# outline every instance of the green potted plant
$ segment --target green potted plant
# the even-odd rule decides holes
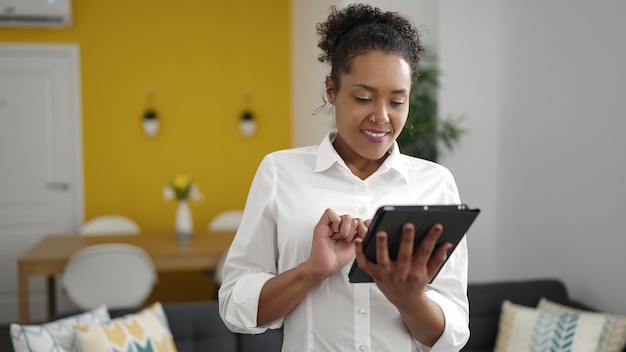
[[[462,116],[451,116],[441,120],[438,115],[437,102],[437,90],[440,72],[436,66],[434,54],[424,54],[417,68],[414,72],[414,82],[409,101],[409,114],[407,120],[406,127],[397,139],[401,151],[406,154],[433,161],[437,161],[441,145],[445,147],[451,151],[461,138],[467,131],[461,126]]]

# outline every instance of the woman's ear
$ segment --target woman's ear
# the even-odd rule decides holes
[[[335,103],[334,87],[334,83],[331,77],[327,76],[325,80],[326,90],[326,95],[328,99],[328,102],[334,105]]]

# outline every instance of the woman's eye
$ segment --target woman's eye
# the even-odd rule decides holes
[[[371,100],[370,98],[366,97],[357,97],[359,96],[355,97],[358,102],[367,103],[365,102],[370,102]]]
[[[403,100],[399,101],[391,101],[391,104],[395,106],[401,106],[405,104],[405,101]]]

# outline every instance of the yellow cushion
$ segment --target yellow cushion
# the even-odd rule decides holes
[[[137,351],[176,352],[174,341],[168,325],[167,318],[160,303],[158,302],[137,313],[114,319],[107,323],[91,324],[78,324],[74,325],[76,336],[84,352],[125,351]]]

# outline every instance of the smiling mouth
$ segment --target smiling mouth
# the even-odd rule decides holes
[[[375,132],[368,130],[362,130],[363,133],[369,136],[376,138],[381,138],[388,134],[390,132]]]

